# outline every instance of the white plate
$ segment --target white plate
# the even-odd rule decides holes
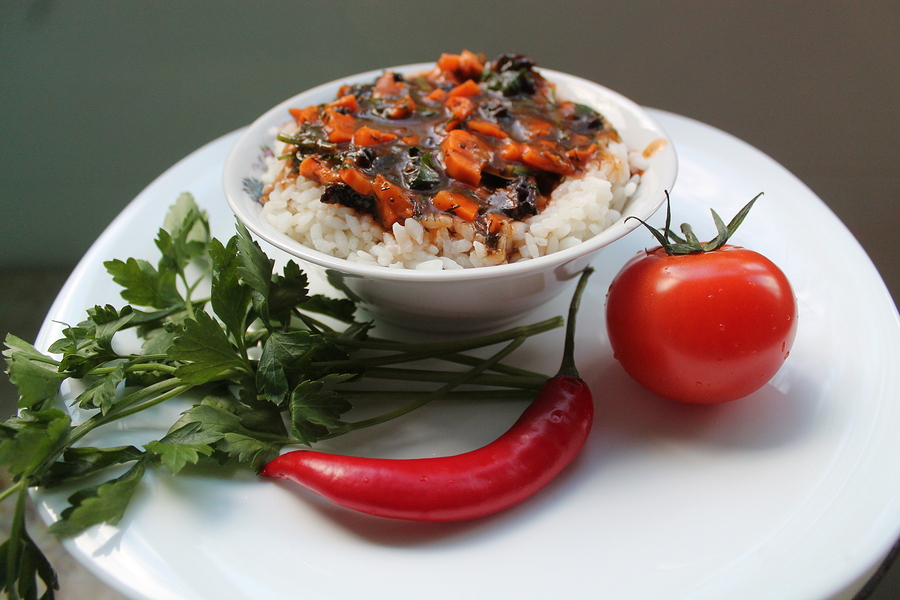
[[[578,365],[595,392],[598,410],[595,428],[582,456],[556,482],[530,501],[492,518],[463,524],[417,524],[370,518],[331,507],[286,484],[242,478],[148,476],[139,497],[119,527],[98,526],[66,543],[68,549],[112,587],[135,600],[382,599],[541,599],[559,596],[627,600],[775,599],[822,600],[843,593],[877,563],[900,533],[900,374],[900,331],[896,310],[875,269],[853,237],[814,194],[772,159],[721,131],[675,115],[653,111],[677,144],[681,167],[673,198],[676,222],[691,221],[698,233],[714,235],[709,206],[727,219],[760,190],[765,192],[733,241],[763,251],[787,272],[800,299],[800,329],[792,356],[771,384],[747,399],[716,407],[677,406],[646,393],[629,379],[612,359],[602,325],[603,301],[609,281],[626,259],[653,241],[636,231],[601,254],[579,318]],[[238,132],[206,145],[165,173],[127,207],[89,251],[52,307],[37,343],[44,349],[61,334],[60,322],[75,323],[95,303],[122,304],[101,263],[109,258],[156,257],[152,240],[167,208],[181,191],[190,191],[209,212],[217,237],[231,236],[234,221],[221,193],[221,165]],[[473,407],[447,404],[433,406],[390,427],[341,441],[339,448],[389,456],[460,451],[492,439],[514,419],[519,406]],[[144,443],[165,428],[179,407],[174,405],[111,430],[109,443]],[[553,373],[559,360],[562,330],[532,340],[514,357],[521,365]],[[44,517],[50,520],[65,504],[60,494],[38,494]],[[561,298],[528,320],[561,314],[568,299]]]

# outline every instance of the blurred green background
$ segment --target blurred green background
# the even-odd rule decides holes
[[[896,166],[900,97],[900,1],[731,1],[699,0],[693,2],[572,0],[515,3],[465,0],[443,3],[402,0],[335,2],[140,1],[3,0],[0,9],[0,336],[9,331],[32,340],[52,299],[82,254],[125,205],[163,171],[203,144],[247,124],[270,106],[311,86],[354,73],[394,65],[434,60],[440,53],[466,49],[492,56],[515,51],[534,57],[540,66],[568,72],[602,83],[644,105],[685,115],[716,126],[754,145],[788,168],[818,194],[860,240],[883,276],[894,298],[900,298],[900,261],[894,245],[900,214],[900,169]],[[890,583],[872,598],[895,598],[900,586]],[[12,397],[6,378],[0,381],[0,399]]]

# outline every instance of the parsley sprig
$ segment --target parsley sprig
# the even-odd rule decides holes
[[[9,378],[19,388],[18,414],[0,424],[0,464],[13,482],[0,493],[0,501],[16,498],[9,538],[0,546],[0,587],[13,600],[52,600],[59,585],[53,568],[27,532],[25,517],[29,488],[75,487],[68,506],[48,530],[59,537],[74,536],[99,523],[118,524],[148,469],[163,468],[176,475],[189,465],[234,463],[256,471],[290,445],[307,445],[400,417],[438,398],[532,398],[548,376],[506,365],[501,361],[531,336],[562,325],[562,317],[479,337],[438,343],[409,343],[371,337],[372,322],[357,321],[354,301],[310,293],[306,274],[291,260],[279,271],[241,223],[227,244],[211,237],[208,219],[189,194],[182,194],[170,209],[155,239],[160,256],[156,264],[143,259],[112,260],[104,263],[127,305],[94,305],[82,322],[64,327],[61,337],[44,354],[22,339],[8,334],[4,350]],[[142,445],[102,447],[85,444],[86,435],[174,398],[188,400],[187,407],[161,438]],[[403,404],[381,415],[357,421],[345,419],[353,404],[387,396]],[[423,391],[370,389],[367,382],[386,379],[432,385]],[[70,403],[88,417],[75,423],[62,403],[60,388],[68,380],[77,391]],[[486,359],[469,352],[493,346],[500,348]],[[427,368],[412,364],[428,358]],[[448,368],[434,371],[435,362]]]

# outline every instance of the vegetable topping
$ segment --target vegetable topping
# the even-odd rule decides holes
[[[410,76],[385,71],[373,84],[344,85],[331,103],[290,110],[294,120],[277,138],[287,145],[282,180],[303,176],[326,187],[321,201],[344,205],[373,216],[385,228],[411,217],[418,218],[437,213],[448,213],[476,225],[483,232],[503,221],[519,220],[542,211],[552,190],[564,177],[580,174],[588,165],[601,161],[609,141],[619,141],[618,133],[597,112],[587,106],[555,99],[555,87],[538,72],[531,58],[507,53],[491,62],[467,50],[459,55],[443,54],[431,72]],[[270,186],[261,197],[265,202]]]

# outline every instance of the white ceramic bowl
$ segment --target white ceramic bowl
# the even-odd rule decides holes
[[[642,149],[660,137],[668,142],[650,158],[650,166],[619,220],[600,234],[573,247],[540,257],[502,265],[443,271],[427,271],[388,268],[357,263],[325,254],[303,245],[278,230],[261,217],[261,205],[244,190],[244,180],[261,176],[260,149],[273,146],[275,130],[291,119],[287,109],[322,104],[334,99],[341,84],[372,83],[384,70],[363,73],[318,86],[288,99],[263,114],[247,128],[228,155],[224,167],[224,190],[228,203],[239,220],[255,235],[300,261],[301,267],[319,270],[334,285],[358,301],[360,306],[376,317],[401,326],[436,331],[470,331],[504,325],[536,308],[563,291],[594,258],[601,249],[635,229],[640,224],[630,215],[646,219],[660,207],[676,179],[677,161],[675,150],[668,136],[653,118],[637,104],[609,89],[581,78],[545,69],[539,69],[545,77],[556,84],[559,97],[590,105],[614,125],[630,149]],[[432,69],[433,62],[386,69],[401,73],[421,73]]]

